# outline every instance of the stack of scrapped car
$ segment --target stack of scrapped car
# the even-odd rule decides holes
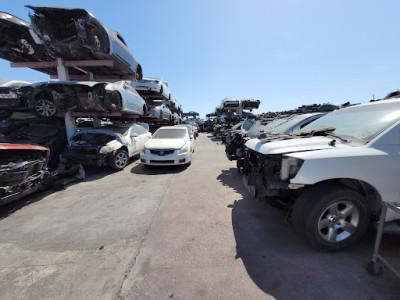
[[[75,82],[73,81],[60,82],[44,82],[9,88],[9,93],[0,98],[0,108],[5,111],[11,112],[18,111],[31,111],[36,112],[37,116],[46,118],[53,117],[63,117],[67,111],[90,112],[101,112],[106,113],[119,112],[123,115],[128,115],[135,114],[142,115],[148,110],[145,102],[131,85],[129,81],[104,82],[88,81]]]
[[[400,99],[390,99],[341,109],[328,114],[306,126],[302,130],[288,134],[249,140],[246,144],[246,154],[242,168],[247,177],[249,185],[253,186],[257,197],[291,209],[291,222],[295,230],[311,245],[319,249],[338,251],[344,249],[356,242],[363,236],[370,222],[376,219],[382,207],[382,201],[399,203],[400,191],[398,181],[400,174],[399,164],[400,142]],[[400,215],[388,214],[386,221],[398,219]]]
[[[38,146],[19,144],[12,144],[0,143],[0,155],[1,159],[0,164],[0,205],[2,205],[18,199],[24,196],[32,193],[42,188],[47,185],[50,176],[47,170],[47,164],[49,156],[49,149],[44,147]]]

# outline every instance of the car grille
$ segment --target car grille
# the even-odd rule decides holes
[[[150,160],[150,163],[174,163],[174,160]]]
[[[150,150],[150,153],[153,154],[160,156],[163,156],[168,155],[174,153],[174,150]]]

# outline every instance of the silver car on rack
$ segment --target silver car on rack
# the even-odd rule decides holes
[[[160,78],[154,78],[148,77],[150,78],[144,78],[141,80],[136,81],[132,81],[132,84],[139,93],[140,94],[146,98],[157,99],[161,99],[170,100],[171,98],[171,93],[168,87],[168,82],[167,82]]]

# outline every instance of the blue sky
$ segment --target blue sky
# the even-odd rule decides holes
[[[291,109],[303,104],[326,103],[340,104],[349,101],[353,103],[366,102],[374,96],[381,99],[388,93],[400,88],[399,32],[400,26],[400,1],[338,0],[334,1],[312,0],[251,0],[243,1],[205,0],[199,1],[181,0],[157,1],[153,0],[139,1],[29,1],[3,1],[0,9],[29,21],[25,4],[41,6],[52,5],[83,8],[93,13],[106,27],[119,31],[124,38],[133,54],[142,65],[144,76],[161,77],[168,81],[172,94],[183,106],[185,111],[194,110],[200,112],[202,117],[214,110],[224,97],[234,97],[240,99],[247,97],[261,99],[261,107],[254,113]],[[7,61],[0,59],[1,78],[34,81],[45,81],[49,79],[47,75],[28,69],[12,69]]]

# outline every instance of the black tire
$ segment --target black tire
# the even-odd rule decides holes
[[[119,171],[124,169],[127,165],[129,161],[129,156],[127,152],[127,151],[119,149],[119,150],[116,151],[115,154],[110,156],[109,161],[109,165],[111,168]]]
[[[52,100],[47,99],[43,97],[39,97],[39,98],[35,100],[34,107],[35,112],[39,115],[39,116],[49,118],[47,117],[52,117],[56,114],[57,110],[56,106]]]
[[[365,233],[370,221],[370,213],[366,205],[366,199],[357,192],[343,185],[339,184],[326,183],[316,186],[304,191],[295,202],[292,211],[292,224],[295,230],[299,234],[312,246],[318,249],[330,251],[340,251],[346,249],[352,244],[358,241]]]

